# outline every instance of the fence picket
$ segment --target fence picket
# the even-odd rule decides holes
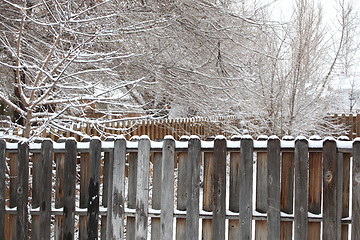
[[[186,200],[187,204],[186,211],[186,239],[197,239],[199,235],[199,205],[200,183],[200,166],[201,156],[200,158],[201,150],[201,143],[199,138],[192,136],[189,140],[188,147],[189,151],[187,161],[187,173],[185,182],[187,196]]]
[[[323,231],[323,238],[331,240],[332,239],[340,239],[341,216],[338,216],[340,206],[338,202],[338,180],[339,182],[338,174],[340,169],[338,165],[336,143],[334,139],[326,139],[323,144],[323,198],[324,196],[323,205],[323,218],[324,216],[323,225],[323,229],[327,231]]]
[[[173,136],[166,136],[163,143],[162,154],[162,163],[161,182],[166,184],[161,184],[161,214],[160,223],[161,227],[160,229],[161,239],[165,240],[173,238],[173,225],[174,191],[174,164],[175,142]]]
[[[100,169],[101,147],[101,143],[98,138],[94,138],[90,141],[89,164],[89,174],[88,207],[87,215],[88,219],[88,230],[87,228],[88,235],[88,239],[92,240],[93,239],[98,239],[98,233],[99,211],[99,201],[100,195],[99,197],[100,183]]]
[[[17,174],[17,180],[16,197],[17,201],[16,230],[16,235],[17,235],[16,239],[28,239],[28,202],[29,180],[29,146],[27,142],[21,142],[17,145],[19,150],[17,162],[17,172],[20,174]]]
[[[9,157],[10,161],[9,160],[10,172],[10,176],[9,197],[9,207],[14,209],[17,205],[17,173],[18,175],[17,163],[18,153],[9,153]],[[5,229],[8,229],[7,234],[6,234],[8,238],[7,239],[13,240],[17,240],[16,235],[16,215],[9,215],[9,219],[8,224]]]
[[[226,205],[226,141],[225,137],[221,138],[217,137],[214,142],[214,184],[215,182],[214,191],[214,205],[213,212],[212,233],[213,239],[222,240],[220,239],[225,239],[225,227]]]
[[[352,177],[353,181],[352,186],[352,226],[351,239],[353,240],[360,239],[360,138],[357,138],[353,143],[353,162]]]
[[[59,209],[63,207],[64,205],[64,189],[65,167],[65,153],[56,153],[55,155],[56,169],[55,190],[55,208]],[[56,216],[55,219],[55,239],[58,240],[63,239],[63,220],[64,220],[63,216]],[[63,138],[58,139],[58,143],[63,143],[67,140]]]
[[[6,189],[5,184],[6,162],[6,143],[4,140],[0,139],[0,239],[5,239],[5,228],[4,230],[5,224],[5,201],[6,197],[5,193]]]
[[[45,139],[41,145],[41,152],[42,160],[41,167],[42,165],[41,190],[40,218],[41,233],[38,239],[45,240],[50,239],[51,234],[50,230],[51,226],[51,205],[52,183],[52,162],[53,144],[51,139]]]
[[[241,139],[240,146],[240,153],[239,176],[240,177],[239,182],[241,183],[240,187],[239,196],[239,206],[241,206],[239,209],[239,233],[240,239],[252,239],[252,215],[253,211],[252,204],[253,182],[253,139],[245,136]]]
[[[307,229],[308,207],[308,142],[304,139],[296,139],[295,144],[295,196],[294,231],[295,240],[299,240],[306,239],[308,234],[307,235],[308,227]]]
[[[77,150],[77,143],[74,138],[71,138],[66,140],[65,144],[65,148],[66,152],[65,153],[64,172],[66,173],[64,176],[64,196],[63,194],[64,201],[63,203],[64,207],[63,232],[62,230],[63,235],[63,239],[70,239],[68,240],[74,239],[74,235],[75,215],[74,213],[75,209],[75,200],[76,178],[76,172]]]
[[[107,197],[108,204],[107,205],[108,208],[107,225],[106,239],[116,240],[124,239],[124,230],[125,196],[125,176],[126,154],[126,142],[125,138],[120,138],[115,140],[114,145],[114,150],[113,155],[109,156],[108,163],[109,174],[108,185],[108,192],[110,193]]]
[[[135,227],[135,239],[147,239],[148,210],[148,204],[149,178],[149,171],[150,149],[150,141],[147,136],[143,136],[139,138],[138,153],[137,178],[138,176],[136,187],[136,204]]]
[[[267,173],[268,179],[268,209],[267,213],[268,221],[268,239],[280,239],[280,140],[276,137],[271,137],[268,141],[268,148],[267,152],[268,156],[268,175]]]

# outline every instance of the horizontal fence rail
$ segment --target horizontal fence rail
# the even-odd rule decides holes
[[[151,141],[147,135],[127,140],[121,136],[103,141],[96,137],[86,138],[79,142],[73,138],[61,139],[57,142],[47,139],[39,139],[33,143],[21,142],[14,143],[0,140],[0,239],[192,239],[360,239],[360,138],[350,141],[346,138],[296,138],[286,137],[281,140],[275,136],[253,139],[249,136],[235,136],[228,140],[223,135],[203,142],[197,136],[183,137],[177,142],[172,136],[167,136],[161,141]]]

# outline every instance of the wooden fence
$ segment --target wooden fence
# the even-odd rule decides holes
[[[148,135],[151,140],[163,139],[167,135],[172,135],[175,139],[179,139],[182,135],[197,135],[202,139],[212,136],[221,135],[230,136],[236,134],[243,130],[248,132],[251,135],[257,135],[258,133],[252,132],[246,124],[259,125],[259,130],[261,126],[260,122],[253,118],[246,121],[241,121],[237,116],[225,116],[212,118],[203,117],[168,119],[142,120],[119,120],[115,119],[111,120],[92,119],[87,123],[71,124],[58,126],[57,128],[43,129],[38,132],[32,132],[37,136],[48,137],[55,141],[62,137],[73,137],[78,141],[85,136],[98,136],[103,139],[109,136],[123,135],[128,140],[133,136]],[[322,131],[335,136],[347,135],[351,140],[360,136],[360,114],[333,114],[327,116]],[[0,115],[0,138],[2,133],[22,136],[22,131],[11,126],[8,117]],[[267,132],[261,132],[261,134],[270,134]]]
[[[170,135],[160,142],[150,141],[146,135],[129,141],[122,137],[102,141],[98,138],[84,139],[79,143],[72,138],[61,139],[56,143],[47,138],[33,143],[22,142],[12,143],[0,139],[0,239],[161,239],[165,240],[174,239],[293,239],[349,239],[360,240],[360,138],[354,141],[329,139],[286,138],[281,140],[276,137],[253,139],[249,136],[237,137],[228,140],[220,136],[208,141],[201,141],[197,136],[185,137],[176,142]]]

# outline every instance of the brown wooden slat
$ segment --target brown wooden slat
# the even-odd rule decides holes
[[[203,179],[204,183],[203,188],[203,210],[209,212],[213,211],[213,207],[214,203],[213,198],[215,181],[214,180],[214,157],[212,152],[205,152],[204,155],[204,175]],[[210,219],[203,219],[202,222],[202,239],[205,240],[209,240],[214,239],[212,236],[212,220]]]
[[[239,171],[241,166],[240,165],[240,152],[231,152],[230,155],[230,160],[229,193],[229,210],[233,212],[238,213],[239,211],[239,199],[240,193],[239,195],[240,185],[240,173]],[[234,220],[233,219],[229,220],[228,232],[229,232],[228,236],[229,240],[233,240],[238,239],[239,235],[239,221],[238,219]],[[230,140],[234,141],[238,141],[242,138],[235,137]]]
[[[153,177],[152,198],[152,208],[158,210],[162,209],[161,208],[161,199],[162,167],[162,153],[160,152],[156,152],[153,156]],[[160,238],[160,219],[158,218],[152,218],[151,223],[151,239],[154,240],[159,240]]]

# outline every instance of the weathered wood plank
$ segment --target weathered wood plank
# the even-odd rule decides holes
[[[5,228],[4,230],[5,224],[5,190],[6,192],[5,183],[6,161],[6,143],[4,140],[0,139],[0,239],[5,239]]]
[[[323,198],[324,196],[323,205],[323,228],[324,230],[322,235],[324,239],[340,239],[341,218],[338,215],[339,211],[338,209],[341,204],[337,201],[339,200],[338,195],[338,176],[337,153],[336,144],[335,140],[331,139],[326,139],[323,144]]]
[[[98,239],[98,233],[99,211],[99,200],[100,178],[100,170],[101,148],[101,143],[98,138],[94,138],[90,140],[89,163],[89,168],[88,201],[88,208],[87,212],[88,222],[88,227],[87,231],[88,235],[88,239],[92,240],[94,239]]]
[[[64,193],[63,197],[64,199],[63,206],[64,204],[63,231],[63,239],[70,239],[68,240],[74,239],[75,215],[74,213],[75,209],[75,199],[76,177],[76,172],[77,150],[77,143],[74,138],[66,140],[65,146],[66,152],[65,154],[64,171],[66,173],[64,176]]]
[[[162,170],[161,174],[162,178],[161,191],[161,203],[160,226],[161,224],[160,233],[162,240],[173,239],[173,230],[174,196],[174,166],[175,146],[175,142],[173,136],[166,136],[163,143],[162,154]]]
[[[238,171],[240,179],[239,180],[240,184],[239,197],[239,206],[241,206],[239,209],[239,238],[245,240],[252,239],[252,219],[253,209],[252,205],[253,183],[253,139],[246,137],[242,137],[240,144],[240,163]]]
[[[107,204],[108,210],[106,234],[106,239],[113,240],[117,240],[124,239],[124,230],[125,228],[124,223],[125,215],[124,217],[125,209],[125,176],[126,154],[126,142],[125,138],[117,138],[114,143],[114,149],[113,154],[109,154],[108,163],[109,174],[108,183],[108,192],[111,193],[107,195],[108,202]]]
[[[199,235],[199,206],[200,184],[200,166],[201,156],[200,158],[201,150],[201,143],[199,138],[195,136],[191,136],[189,140],[187,164],[187,180],[184,182],[187,187],[186,191],[187,193],[187,201],[186,199],[187,204],[186,225],[186,239],[197,239]]]
[[[268,175],[267,173],[268,179],[268,210],[267,214],[268,218],[268,239],[280,239],[280,140],[276,137],[271,137],[268,141],[268,147],[267,151],[268,157]]]
[[[152,192],[153,190],[152,197],[152,208],[158,210],[162,209],[161,208],[161,193],[162,179],[161,181],[162,175],[162,153],[160,152],[155,152],[153,158],[153,185]],[[154,240],[158,240],[161,238],[160,231],[160,219],[158,218],[152,218],[151,223],[151,239]]]
[[[295,142],[295,195],[294,230],[294,234],[295,240],[301,240],[307,238],[308,225],[307,221],[308,213],[308,144],[306,139],[297,139]]]
[[[354,240],[360,239],[360,138],[356,138],[354,142],[353,143],[353,159],[352,180],[353,178],[352,187],[352,222],[351,235],[351,239]]]
[[[138,156],[137,175],[138,177],[136,187],[136,205],[135,228],[135,239],[143,240],[147,239],[148,210],[148,202],[149,180],[149,174],[150,152],[150,139],[146,136],[141,136],[139,140],[138,149]]]
[[[28,239],[28,202],[29,180],[29,146],[27,142],[20,142],[18,145],[18,149],[17,170],[18,174],[17,175],[17,190],[16,194],[17,204],[16,228],[17,239]]]
[[[223,138],[217,137],[214,142],[214,174],[214,184],[215,182],[214,191],[214,203],[213,214],[212,231],[213,239],[219,239],[217,240],[225,239],[225,228],[226,206],[226,141],[225,137]]]
[[[240,167],[240,152],[231,152],[230,155],[230,160],[229,193],[229,210],[232,212],[238,213],[239,211],[239,199],[240,181],[240,177],[239,173]],[[228,236],[229,240],[234,240],[239,238],[239,221],[237,218],[236,220],[232,219],[230,221],[229,219],[228,230]],[[241,137],[234,136],[231,140],[234,141],[240,141]]]
[[[42,169],[41,186],[41,190],[40,219],[41,232],[39,240],[46,240],[50,239],[51,234],[50,229],[51,225],[51,205],[52,183],[52,162],[53,144],[50,139],[45,139],[41,145]]]

